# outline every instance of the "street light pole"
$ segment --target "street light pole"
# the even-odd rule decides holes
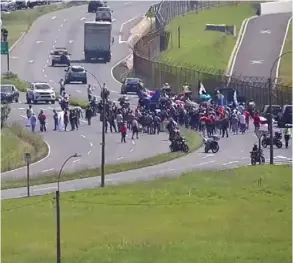
[[[55,192],[56,196],[56,224],[57,230],[56,241],[56,249],[57,263],[61,263],[61,234],[60,215],[60,179],[62,171],[66,163],[72,158],[80,157],[82,155],[78,155],[77,153],[67,158],[61,167],[57,179],[57,191]]]
[[[274,153],[273,144],[273,119],[272,104],[273,88],[272,77],[273,71],[275,67],[276,63],[278,63],[281,58],[286,55],[290,53],[292,53],[292,51],[289,51],[282,54],[278,57],[276,59],[272,65],[270,72],[270,75],[268,80],[269,90],[269,121],[269,125],[270,143],[270,164],[274,164],[274,156],[273,151]]]
[[[104,82],[103,87],[100,82],[95,75],[87,70],[86,70],[97,82],[99,86],[101,91],[103,108],[102,113],[102,134],[101,153],[101,181],[100,186],[103,187],[105,186],[105,135],[106,117],[106,105],[105,86],[106,86]]]

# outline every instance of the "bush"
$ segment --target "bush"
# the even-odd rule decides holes
[[[8,171],[25,165],[24,160],[24,153],[28,151],[31,155],[31,163],[35,162],[45,157],[48,153],[48,147],[46,143],[42,139],[41,135],[31,132],[22,126],[18,124],[13,124],[8,127],[7,126],[2,129],[1,138],[2,138],[1,149],[2,156],[1,163],[1,172]]]
[[[8,104],[1,104],[1,130],[4,127],[7,122],[9,115],[11,111],[11,109]]]
[[[19,79],[17,74],[15,74],[11,72],[7,72],[7,73],[2,74],[1,81],[2,84],[11,84],[15,86],[20,92],[26,92],[28,88],[28,82]]]

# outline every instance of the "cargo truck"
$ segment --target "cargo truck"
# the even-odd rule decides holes
[[[93,59],[102,59],[106,62],[110,62],[111,58],[111,52],[112,36],[111,38],[112,22],[101,21],[95,22],[97,21],[87,21],[84,25],[84,53],[86,61],[90,61]]]

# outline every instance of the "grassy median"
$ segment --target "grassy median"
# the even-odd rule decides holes
[[[45,157],[48,153],[48,147],[40,135],[32,133],[23,127],[17,124],[13,124],[8,127],[4,127],[1,131],[1,172],[7,171],[21,167],[25,165],[24,156],[26,152],[30,153],[32,158],[31,161],[32,163],[37,161]]]
[[[287,166],[265,166],[248,167],[225,171],[213,171],[188,173],[176,179],[167,179],[135,184],[61,194],[61,220],[62,262],[67,263],[91,262],[112,263],[118,262],[137,263],[152,263],[156,262],[169,263],[244,263],[275,262],[292,263],[292,179],[291,168]],[[56,246],[55,201],[52,195],[2,201],[2,260],[6,263],[48,263],[55,262]]]
[[[117,173],[125,171],[137,169],[149,166],[153,166],[162,163],[181,157],[185,155],[185,153],[179,152],[170,152],[168,153],[160,154],[155,156],[143,159],[138,161],[128,162],[116,164],[109,164],[105,165],[105,174],[110,174]],[[100,168],[96,168],[72,173],[63,173],[61,177],[61,181],[65,181],[90,177],[100,176],[101,172]],[[189,146],[190,152],[194,151],[200,147],[202,143],[202,139],[200,135],[192,130],[182,129],[182,133],[185,137]],[[53,174],[44,176],[40,175],[41,176],[31,178],[30,185],[36,185],[49,183],[56,182],[57,174]],[[26,185],[26,179],[25,179],[2,182],[1,187],[3,189],[22,187]]]
[[[237,39],[237,37],[218,32],[205,31],[205,24],[220,24],[235,25],[238,34],[244,19],[255,15],[256,11],[252,3],[239,3],[236,4],[227,5],[204,10],[197,13],[193,12],[186,15],[177,17],[171,21],[167,28],[171,33],[171,37],[168,50],[161,55],[161,60],[166,62],[166,63],[189,68],[196,66],[208,67],[220,70],[226,70],[228,62]],[[180,36],[181,48],[178,47],[179,38],[178,33],[178,25],[180,28]]]

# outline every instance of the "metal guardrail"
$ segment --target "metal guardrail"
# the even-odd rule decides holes
[[[165,50],[168,46],[168,42],[170,38],[170,34],[165,28],[168,23],[177,16],[190,12],[199,12],[204,9],[213,8],[226,4],[236,4],[239,2],[205,1],[163,1],[158,4],[151,7],[152,12],[156,20],[156,26],[155,30],[137,42],[134,48],[134,55],[133,59],[134,69],[134,74],[138,77],[142,78],[149,88],[160,88],[166,81],[177,91],[181,90],[181,87],[184,82],[188,82],[191,86],[192,91],[197,94],[199,82],[203,82],[205,87],[208,92],[214,92],[215,88],[229,87],[237,90],[238,95],[249,99],[253,98],[256,103],[261,107],[268,104],[269,95],[267,78],[263,78],[244,76],[227,76],[223,71],[216,69],[200,67],[191,67],[179,65],[175,65],[158,59],[160,52]],[[274,91],[273,104],[292,104],[292,87],[279,81]]]

